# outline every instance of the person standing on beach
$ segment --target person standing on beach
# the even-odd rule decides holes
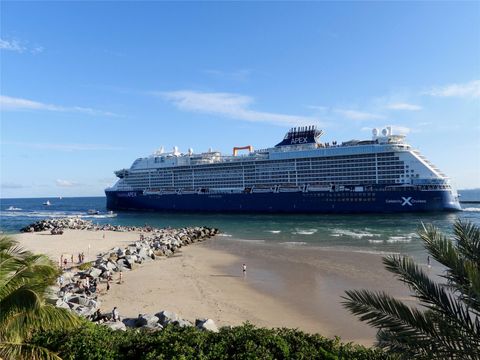
[[[107,278],[107,282],[106,291],[108,292],[110,289],[110,283],[108,279]]]
[[[119,276],[119,284],[121,284],[123,279],[123,276],[122,271],[120,271]]]
[[[243,274],[245,277],[246,273],[247,268],[245,262],[242,266]]]
[[[64,258],[63,261],[64,269],[66,269],[68,260],[66,259],[68,258]]]
[[[113,322],[114,321],[119,321],[119,313],[117,307],[114,307],[112,311]]]

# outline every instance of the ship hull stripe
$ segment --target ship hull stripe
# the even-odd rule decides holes
[[[107,207],[110,210],[178,211],[191,212],[252,212],[275,213],[394,213],[444,211],[461,211],[460,206],[450,191],[377,191],[368,193],[358,192],[331,192],[327,191],[315,192],[256,193],[181,194],[145,194],[141,191],[106,191]]]

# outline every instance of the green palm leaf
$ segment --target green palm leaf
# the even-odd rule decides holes
[[[447,283],[435,283],[410,257],[390,256],[383,259],[386,269],[409,287],[419,302],[419,306],[409,307],[400,301],[383,292],[374,293],[367,290],[348,290],[344,299],[343,305],[362,320],[378,329],[377,335],[378,345],[406,359],[480,359],[480,308],[479,304],[480,294],[480,232],[478,227],[472,224],[457,221],[454,226],[454,240],[449,239],[437,229],[430,225],[423,227],[419,234],[430,254],[447,269],[443,275]]]
[[[35,255],[19,247],[15,241],[7,237],[0,237],[0,358],[5,359],[60,359],[57,355],[42,347],[34,346],[28,342],[34,332],[44,330],[50,330],[77,327],[80,322],[79,318],[67,310],[58,308],[46,302],[46,297],[49,292],[49,287],[54,284],[60,271],[45,255]]]

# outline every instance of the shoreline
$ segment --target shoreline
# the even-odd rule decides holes
[[[303,246],[289,246],[245,241],[219,236],[181,248],[173,256],[145,263],[131,271],[124,271],[122,284],[112,284],[110,291],[106,293],[105,284],[99,283],[99,299],[102,303],[100,307],[104,313],[117,306],[122,316],[135,317],[140,313],[154,313],[164,310],[175,311],[184,318],[192,321],[199,317],[211,317],[219,326],[240,325],[247,321],[262,327],[289,327],[329,337],[340,336],[343,341],[350,341],[369,346],[374,344],[376,331],[349,314],[340,304],[341,296],[346,289],[363,288],[383,290],[405,299],[409,299],[408,291],[383,268],[380,254],[363,253]],[[88,262],[95,260],[97,253],[107,251],[116,246],[125,246],[139,239],[140,232],[119,232],[80,230],[65,230],[64,235],[53,235],[42,233],[25,233],[14,236],[22,246],[35,252],[44,253],[56,260],[66,251],[74,253],[84,251]],[[243,263],[247,263],[247,272],[244,278],[241,268]],[[90,244],[90,254],[84,250]]]

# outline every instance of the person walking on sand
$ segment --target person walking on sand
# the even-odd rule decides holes
[[[110,289],[110,281],[107,279],[106,291],[108,292]]]
[[[64,258],[63,261],[64,269],[66,269],[68,261],[67,258]]]
[[[242,266],[243,274],[245,277],[246,273],[247,268],[245,262]]]
[[[122,284],[123,278],[122,270],[121,272],[120,270],[119,277],[119,284]]]

